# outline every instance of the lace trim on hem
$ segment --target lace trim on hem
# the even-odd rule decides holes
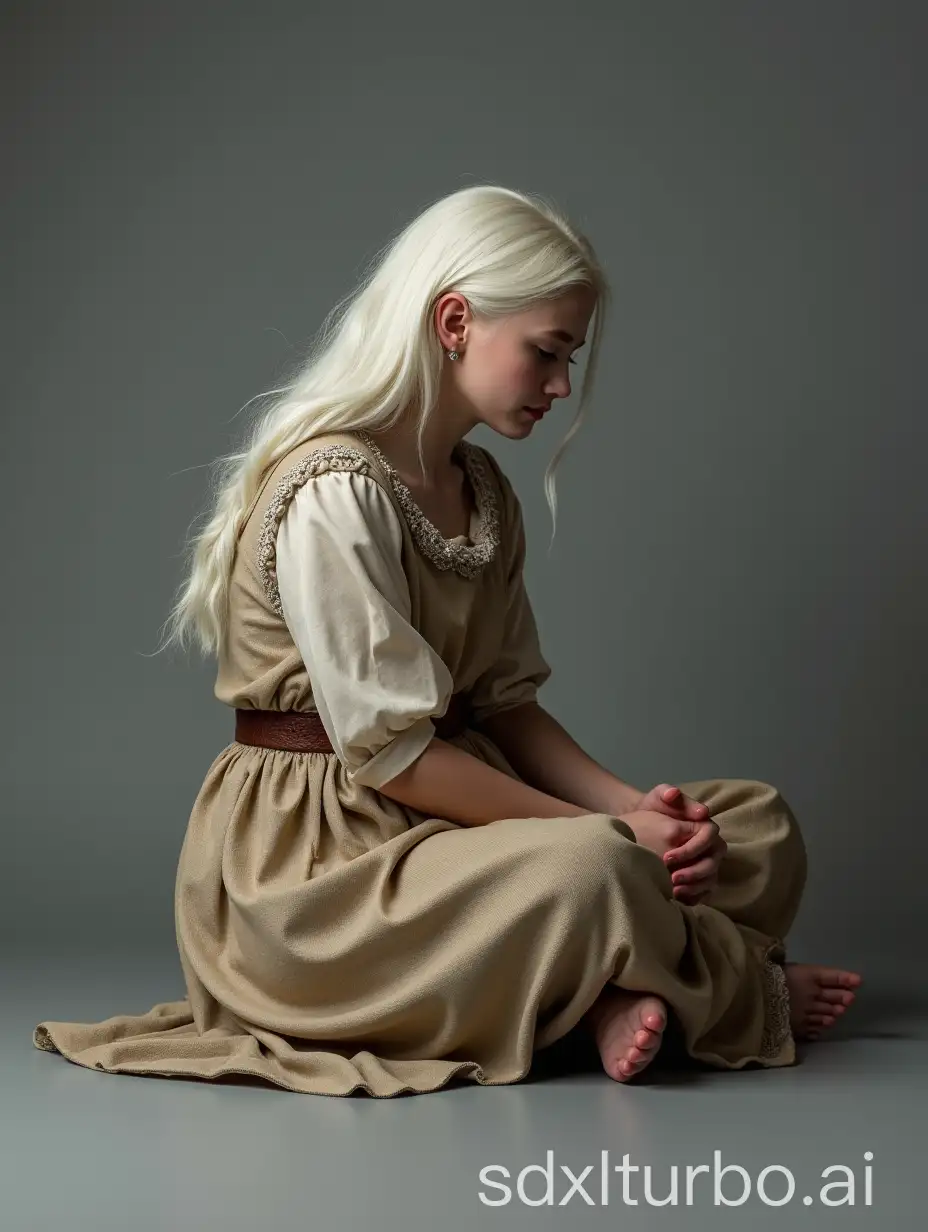
[[[33,1043],[36,1048],[50,1052],[58,1052],[58,1050],[52,1041],[51,1036],[47,1029],[41,1024],[34,1029]]]
[[[760,1050],[762,1059],[773,1059],[780,1053],[785,1042],[789,1039],[791,1034],[790,1019],[790,1006],[787,982],[783,966],[772,958],[769,953],[765,957],[763,966],[765,1019]]]

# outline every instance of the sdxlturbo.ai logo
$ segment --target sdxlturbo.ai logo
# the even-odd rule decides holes
[[[621,1193],[615,1199],[625,1205],[638,1205],[642,1199],[632,1194],[633,1174],[643,1173],[640,1191],[647,1205],[660,1206],[693,1205],[711,1199],[715,1206],[739,1206],[747,1202],[753,1191],[766,1206],[781,1207],[792,1201],[796,1192],[796,1182],[790,1169],[781,1164],[772,1164],[762,1169],[754,1183],[746,1169],[735,1163],[723,1165],[720,1150],[713,1151],[713,1164],[685,1165],[685,1193],[681,1200],[681,1167],[675,1164],[670,1166],[669,1187],[666,1183],[661,1187],[665,1192],[656,1194],[652,1165],[632,1165],[629,1154],[623,1154],[621,1163],[610,1166],[608,1150],[602,1150],[598,1177],[592,1175],[595,1166],[589,1164],[578,1176],[565,1164],[557,1165],[569,1184],[558,1198],[553,1150],[547,1150],[545,1164],[528,1164],[517,1173],[514,1191],[525,1206],[563,1206],[576,1198],[594,1207],[597,1179],[599,1205],[610,1205],[612,1173],[621,1175]],[[852,1168],[842,1164],[831,1164],[822,1170],[818,1179],[833,1177],[814,1194],[806,1193],[800,1201],[810,1207],[817,1201],[824,1206],[854,1206],[857,1201],[857,1179]],[[488,1206],[504,1206],[513,1200],[510,1171],[502,1165],[490,1164],[480,1169],[479,1178],[484,1186],[501,1194],[495,1197],[478,1190],[479,1201]],[[872,1151],[864,1152],[863,1182],[863,1205],[872,1206]],[[543,1192],[533,1178],[528,1194],[527,1179],[540,1173],[544,1178]],[[700,1181],[698,1196],[694,1194],[696,1178],[708,1173],[712,1181]]]

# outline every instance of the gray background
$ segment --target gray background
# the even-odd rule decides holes
[[[391,6],[85,1],[3,5],[3,117],[6,154],[2,493],[7,561],[2,755],[5,889],[0,901],[8,989],[3,1065],[8,1074],[11,1227],[59,1227],[63,1212],[101,1227],[279,1226],[322,1215],[323,1226],[507,1226],[560,1227],[581,1208],[481,1207],[475,1169],[492,1158],[520,1167],[553,1148],[574,1166],[629,1149],[651,1164],[709,1161],[714,1146],[742,1161],[857,1165],[874,1149],[878,1202],[840,1213],[844,1227],[903,1217],[914,1188],[910,1132],[925,1074],[919,972],[924,969],[925,527],[925,16],[918,3],[404,3]],[[231,716],[212,698],[213,664],[153,652],[182,572],[184,535],[207,499],[208,462],[240,443],[247,399],[273,386],[375,250],[436,196],[481,181],[550,193],[593,238],[616,296],[594,406],[558,470],[559,528],[552,548],[542,472],[569,423],[577,393],[522,443],[475,431],[510,473],[524,504],[529,536],[527,578],[553,677],[539,698],[595,758],[639,787],[716,776],[759,778],[779,786],[804,826],[812,870],[790,957],[850,965],[868,980],[858,1008],[796,1069],[615,1085],[595,1071],[517,1088],[453,1090],[413,1100],[296,1100],[281,1091],[98,1075],[31,1049],[37,1020],[95,1020],[184,995],[173,935],[173,878],[190,808],[208,765],[231,736]],[[759,1226],[824,1222],[823,1209],[752,1207]],[[694,1210],[635,1210],[637,1219],[717,1220],[710,1197]],[[628,1214],[617,1206],[580,1215],[610,1227]]]

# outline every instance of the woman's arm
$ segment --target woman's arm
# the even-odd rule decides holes
[[[615,816],[637,809],[644,793],[610,773],[583,750],[556,719],[534,701],[502,712],[483,721],[479,728],[497,745],[511,765],[524,781],[539,790],[581,806],[586,812],[607,813]]]
[[[506,818],[581,816],[604,810],[579,806],[523,783],[455,746],[434,736],[423,753],[402,772],[378,788],[382,793],[428,816],[448,819],[464,825],[481,825]]]

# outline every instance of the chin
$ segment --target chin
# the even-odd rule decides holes
[[[522,415],[520,411],[500,415],[492,419],[488,417],[485,422],[492,430],[509,439],[521,439],[530,434],[536,423],[531,418]]]

